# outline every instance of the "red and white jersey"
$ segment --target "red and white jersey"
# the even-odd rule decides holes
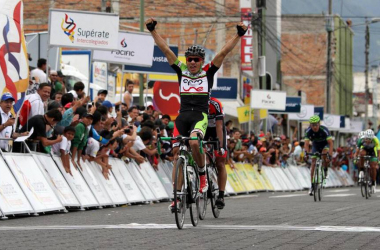
[[[223,108],[221,102],[217,99],[213,97],[211,97],[209,103],[208,125],[208,127],[216,127],[216,121],[219,120],[223,120],[225,115],[223,111]]]

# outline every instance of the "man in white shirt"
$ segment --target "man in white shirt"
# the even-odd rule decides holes
[[[39,83],[44,83],[48,82],[48,80],[45,72],[46,72],[47,63],[46,59],[42,58],[40,58],[37,63],[37,68],[31,71],[30,75],[32,76],[30,77],[35,77],[36,82]]]
[[[50,97],[51,87],[51,85],[47,83],[43,83],[39,85],[39,87],[37,93],[25,96],[25,100],[22,108],[25,109],[21,111],[27,112],[24,114],[27,115],[27,120],[36,115],[44,115],[45,113],[45,104],[43,103],[47,102]],[[25,121],[21,121],[21,124],[23,125],[27,122]],[[24,119],[24,117],[20,118],[22,117],[19,118]]]
[[[0,138],[5,138],[9,139],[12,138],[16,138],[23,135],[27,135],[29,133],[27,132],[22,134],[14,133],[13,132],[13,126],[15,122],[15,119],[10,112],[10,111],[15,100],[11,94],[9,93],[4,93],[1,98],[0,103],[1,122],[0,129]],[[5,140],[0,140],[0,148],[4,151],[9,151],[9,141]]]

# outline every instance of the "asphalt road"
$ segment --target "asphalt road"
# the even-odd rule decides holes
[[[219,219],[214,219],[209,206],[205,221],[201,221],[196,228],[192,227],[188,213],[186,219],[186,227],[182,230],[178,230],[175,225],[174,216],[168,210],[168,202],[112,208],[97,209],[86,211],[71,211],[67,213],[59,213],[42,215],[37,217],[19,217],[0,221],[0,249],[188,249],[327,249],[380,249],[380,191],[368,200],[362,197],[358,188],[326,189],[322,202],[316,202],[305,192],[279,192],[257,193],[226,198],[226,206]]]

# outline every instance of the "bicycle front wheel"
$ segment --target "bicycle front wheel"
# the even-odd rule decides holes
[[[362,180],[361,185],[361,191],[362,197],[365,197],[366,193],[365,188],[365,182],[366,181]]]
[[[199,177],[194,167],[190,166],[187,166],[186,168],[188,180],[188,201],[190,213],[191,222],[194,227],[197,226],[198,222],[199,212],[199,202],[200,198],[198,194],[199,190]]]
[[[176,173],[174,183],[174,209],[176,224],[178,229],[182,229],[184,224],[186,208],[187,204],[187,200],[185,187],[183,179],[183,170],[185,166],[184,161],[181,157],[177,160],[176,169]],[[180,190],[179,191],[179,186],[182,182]]]
[[[217,175],[216,171],[214,167],[210,167],[207,172],[208,178],[208,186],[209,184],[208,195],[210,200],[212,211],[214,218],[218,218],[220,214],[220,211],[216,205],[216,201],[219,189],[217,181]]]
[[[315,166],[314,177],[313,190],[314,188],[314,201],[317,202],[319,189],[319,166],[317,166],[319,165]]]
[[[202,194],[201,194],[199,198],[199,216],[200,220],[204,220],[205,218],[207,207],[207,203],[208,199],[207,192],[206,192]]]

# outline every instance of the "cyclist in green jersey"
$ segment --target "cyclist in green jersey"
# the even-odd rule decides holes
[[[195,137],[199,135],[203,138],[208,125],[208,110],[211,90],[213,85],[213,76],[222,65],[224,59],[232,50],[240,40],[240,37],[245,34],[248,28],[242,23],[237,24],[237,34],[229,41],[225,45],[219,53],[215,57],[210,64],[204,65],[205,53],[204,49],[197,45],[190,46],[185,52],[186,64],[180,62],[174,53],[169,47],[165,41],[158,33],[156,29],[157,21],[150,17],[145,23],[148,30],[149,30],[157,45],[167,58],[168,62],[177,73],[180,90],[180,111],[175,123],[177,129],[180,135]],[[207,191],[207,182],[205,172],[205,155],[200,153],[198,142],[191,140],[190,144],[192,151],[193,157],[199,169],[200,177],[200,191],[203,192]],[[173,149],[175,156],[177,150]]]

